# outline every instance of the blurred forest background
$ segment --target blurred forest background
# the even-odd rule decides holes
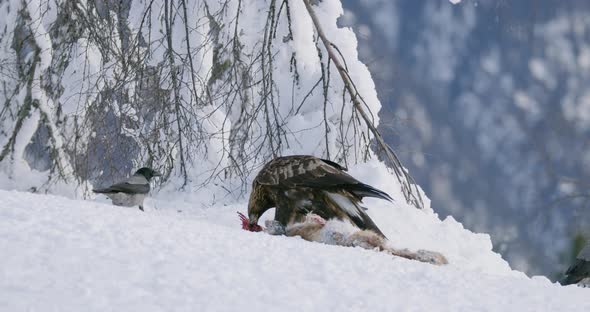
[[[340,25],[352,27],[357,35],[361,60],[368,65],[375,81],[382,104],[380,127],[389,142],[430,198],[434,209],[443,217],[451,215],[471,230],[490,233],[496,250],[516,268],[531,274],[543,274],[555,279],[565,270],[575,252],[590,233],[590,1],[510,0],[466,1],[454,6],[449,1],[377,0],[365,1],[343,0],[346,13],[340,20]]]

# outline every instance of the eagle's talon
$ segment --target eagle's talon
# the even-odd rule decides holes
[[[284,235],[286,234],[286,230],[284,226],[278,221],[274,220],[267,220],[265,221],[266,233],[267,233],[271,235]]]

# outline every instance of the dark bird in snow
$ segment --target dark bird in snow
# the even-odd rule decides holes
[[[565,274],[566,276],[561,282],[562,285],[578,284],[580,286],[586,287],[590,287],[590,241],[580,252],[577,256],[574,262],[568,269]]]
[[[286,227],[292,224],[305,222],[307,214],[312,213],[326,220],[334,219],[347,220],[362,230],[370,230],[382,237],[386,237],[366,213],[364,208],[360,204],[363,197],[374,197],[392,201],[394,200],[386,193],[359,181],[345,172],[346,168],[332,161],[304,155],[296,155],[276,158],[265,165],[254,179],[248,205],[248,215],[251,228],[256,226],[261,215],[269,209],[275,207],[275,221]]]
[[[140,210],[144,211],[143,204],[145,198],[150,190],[150,180],[154,177],[161,176],[161,174],[150,168],[144,167],[135,172],[132,176],[124,181],[114,184],[109,187],[100,189],[93,189],[94,193],[104,194],[112,200],[113,205],[131,207],[138,205]]]

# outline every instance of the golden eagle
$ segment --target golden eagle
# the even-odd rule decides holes
[[[305,221],[308,214],[312,213],[326,220],[333,219],[348,220],[362,230],[370,230],[382,237],[386,237],[366,213],[360,204],[363,197],[374,197],[394,201],[389,195],[369,185],[360,182],[345,172],[346,168],[332,161],[305,155],[296,155],[275,158],[265,165],[254,179],[248,205],[248,214],[250,227],[256,227],[261,215],[270,208],[276,207],[275,220],[284,226]]]

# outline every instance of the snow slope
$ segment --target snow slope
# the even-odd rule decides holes
[[[307,242],[297,238],[276,237],[261,233],[241,231],[235,210],[245,211],[245,204],[223,205],[212,208],[194,208],[188,203],[152,200],[146,212],[89,201],[73,200],[51,195],[38,195],[13,191],[0,191],[0,311],[273,311],[472,311],[476,310],[563,311],[590,311],[589,290],[573,286],[563,287],[538,277],[531,279],[509,268],[501,258],[490,251],[489,236],[469,233],[453,220],[439,221],[433,213],[373,202],[370,211],[384,231],[393,241],[412,248],[431,248],[445,253],[451,262],[449,266],[438,267],[357,248],[347,248]],[[417,234],[409,235],[410,227]]]

